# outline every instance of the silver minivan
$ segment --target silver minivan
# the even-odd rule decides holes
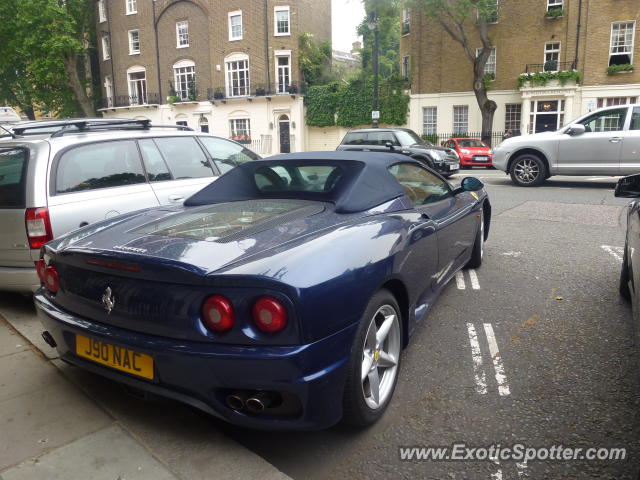
[[[34,291],[40,284],[34,266],[41,246],[52,239],[77,228],[130,211],[168,204],[180,204],[188,197],[236,165],[260,157],[236,142],[175,126],[153,126],[147,121],[65,121],[46,129],[45,124],[34,127],[13,130],[13,134],[0,140],[0,290]]]

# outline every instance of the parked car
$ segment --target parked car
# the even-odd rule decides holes
[[[455,150],[460,160],[461,168],[477,166],[482,166],[486,168],[492,168],[492,163],[493,153],[490,147],[483,143],[480,139],[470,138],[451,138],[444,142],[443,146]]]
[[[508,138],[494,149],[493,166],[509,174],[514,184],[521,186],[535,186],[553,175],[628,175],[640,171],[640,105],[624,105],[600,109],[583,116],[557,131]]]
[[[480,267],[492,210],[481,180],[466,177],[457,189],[420,163],[403,155],[349,152],[309,152],[282,155],[242,164],[179,205],[144,210],[97,223],[46,244],[37,263],[43,286],[35,295],[38,315],[45,329],[44,337],[65,361],[132,387],[183,401],[220,418],[242,426],[279,429],[306,429],[327,427],[342,419],[358,426],[378,420],[391,400],[398,376],[402,349],[445,285],[464,266]]]
[[[631,302],[634,318],[636,339],[640,340],[640,293],[636,287],[640,285],[640,203],[640,173],[620,179],[616,185],[615,196],[634,199],[626,210],[627,222],[624,251],[619,283],[619,291],[622,297]]]
[[[21,118],[13,108],[8,106],[0,106],[0,123],[4,128],[8,128],[9,126],[14,125],[21,121]],[[0,127],[0,134],[2,134],[4,130]]]
[[[103,120],[37,122],[13,127],[11,136],[0,141],[0,223],[3,227],[0,233],[0,290],[33,291],[40,285],[33,263],[38,258],[40,247],[45,243],[71,230],[134,210],[166,204],[179,204],[188,197],[237,164],[258,158],[256,154],[232,141],[186,130],[182,127],[154,127],[145,121]]]
[[[394,153],[401,153],[415,159],[436,170],[445,177],[449,177],[459,171],[460,165],[460,160],[453,149],[436,146],[423,139],[410,129],[400,128],[375,128],[367,129],[350,130],[336,149],[342,151],[364,151]]]

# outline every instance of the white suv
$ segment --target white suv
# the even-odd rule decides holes
[[[180,126],[152,126],[148,121],[91,119],[53,122],[38,122],[12,127],[11,132],[0,141],[0,269],[0,290],[34,291],[40,283],[33,266],[42,245],[52,239],[77,228],[130,211],[168,204],[178,204],[236,165],[260,157],[236,142],[200,133]]]
[[[640,172],[640,105],[625,105],[600,109],[583,116],[557,131],[509,138],[494,149],[493,166],[510,174],[513,183],[520,186],[536,186],[552,175],[627,175]]]

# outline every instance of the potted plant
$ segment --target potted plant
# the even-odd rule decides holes
[[[558,70],[558,61],[556,60],[549,60],[545,62],[544,67],[544,71],[547,72],[553,72]]]
[[[180,99],[177,92],[174,87],[173,81],[169,81],[169,94],[167,98],[168,103],[171,105],[180,100]]]
[[[260,83],[259,82],[256,86],[256,95],[259,96],[263,96],[267,93],[266,92],[264,84]]]
[[[195,80],[191,80],[188,85],[188,99],[191,101],[196,101],[197,99],[197,92],[196,87]]]
[[[561,8],[552,8],[546,12],[546,18],[553,19],[555,19],[563,16],[565,11]]]
[[[288,93],[293,94],[299,93],[298,92],[298,88],[296,84],[290,84],[287,88]]]
[[[607,73],[608,75],[612,75],[623,72],[631,72],[634,70],[634,66],[631,64],[621,64],[619,65],[612,65],[607,68]]]
[[[221,87],[217,87],[214,92],[213,97],[214,99],[219,100],[224,98],[224,94],[222,89]]]

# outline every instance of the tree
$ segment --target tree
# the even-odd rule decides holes
[[[96,116],[92,96],[93,79],[89,59],[91,47],[95,40],[94,25],[94,2],[87,0],[1,0],[0,5],[0,42],[3,46],[3,53],[0,57],[0,100],[19,107],[32,119],[34,105],[46,111],[55,111],[64,116],[79,114],[86,116]]]
[[[374,35],[368,24],[374,12],[376,12],[379,35],[379,51],[378,64],[380,77],[386,79],[399,74],[400,70],[399,40],[400,34],[400,8],[398,0],[364,0],[366,16],[357,29],[357,33],[363,36],[363,47],[361,51],[362,65],[365,75],[371,75],[372,69],[372,58]]]
[[[333,80],[331,71],[332,51],[331,42],[328,41],[318,42],[313,38],[313,34],[306,32],[301,32],[299,39],[299,65],[303,80],[310,85],[319,85],[327,83]]]
[[[466,56],[473,66],[473,89],[482,117],[482,139],[486,144],[491,144],[493,117],[497,107],[496,103],[488,98],[485,82],[485,67],[493,49],[493,46],[488,33],[488,24],[497,21],[497,0],[410,0],[410,6],[417,12],[423,13],[437,22],[448,35],[455,41],[460,44]],[[470,40],[471,35],[480,37],[482,46],[477,56]]]

